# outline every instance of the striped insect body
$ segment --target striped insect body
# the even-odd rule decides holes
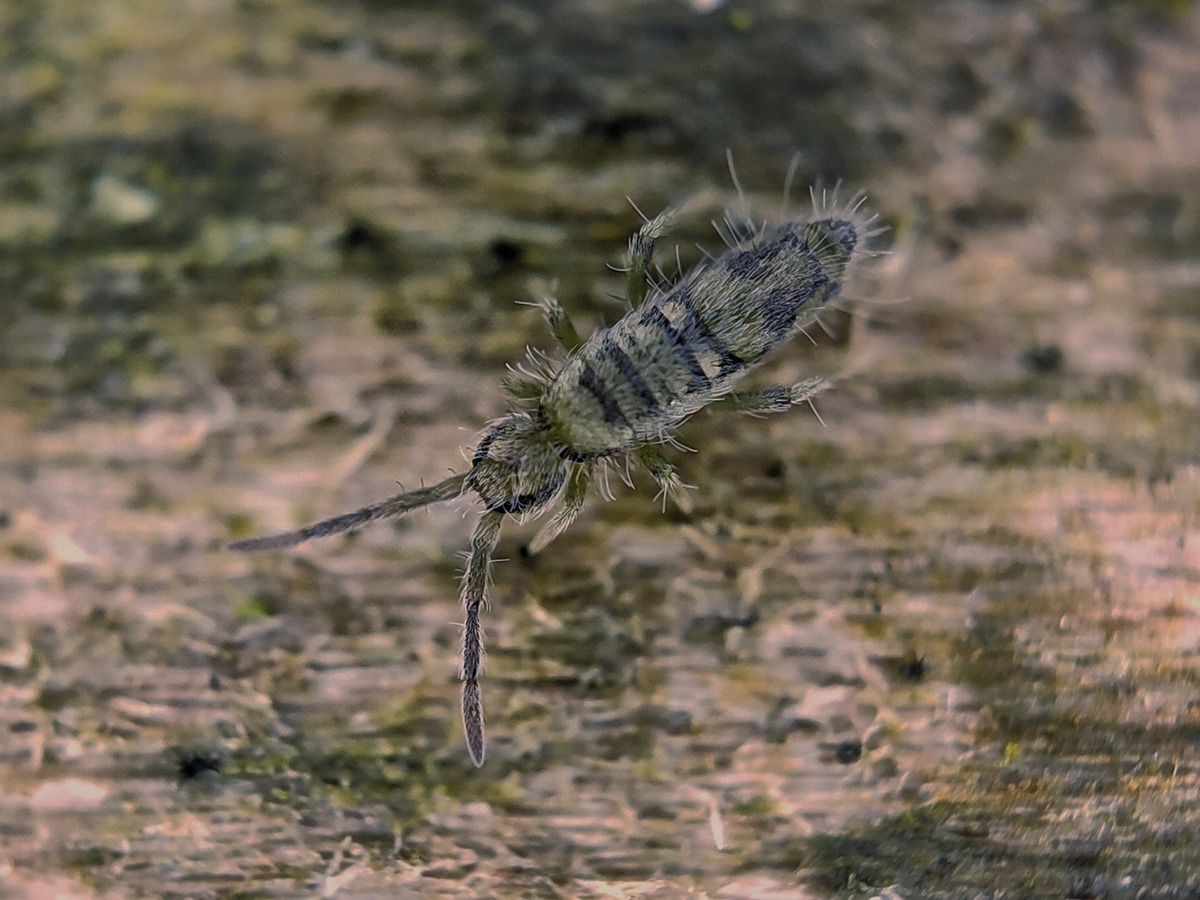
[[[464,729],[472,761],[482,766],[485,752],[483,709],[479,681],[484,656],[480,613],[486,605],[491,562],[504,517],[528,518],[556,508],[527,549],[536,554],[573,522],[582,508],[596,469],[629,459],[644,466],[666,494],[678,495],[683,485],[660,449],[688,417],[712,405],[750,413],[780,412],[807,400],[824,384],[820,378],[733,394],[736,382],[770,352],[806,327],[840,295],[847,276],[882,228],[861,210],[861,198],[839,207],[834,197],[813,194],[813,216],[768,226],[738,228],[726,219],[728,249],[665,287],[654,284],[650,275],[655,243],[670,227],[670,213],[648,220],[630,240],[626,297],[631,308],[619,321],[582,339],[558,301],[551,297],[538,303],[565,356],[560,365],[533,353],[527,366],[516,366],[505,387],[522,402],[519,408],[488,426],[476,447],[469,470],[433,485],[292,532],[237,542],[230,547],[244,551],[276,550],[466,494],[476,494],[484,510],[473,536],[459,592],[464,618],[460,664]]]

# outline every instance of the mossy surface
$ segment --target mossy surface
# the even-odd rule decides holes
[[[875,3],[722,5],[655,2],[101,4],[24,0],[0,5],[0,727],[0,811],[5,887],[14,896],[1190,897],[1199,894],[1200,482],[1195,421],[1200,421],[1200,201],[1195,172],[1200,25],[1192,2]],[[727,147],[755,212],[775,217],[794,154],[793,213],[807,209],[804,186],[846,178],[890,226],[891,251],[847,287],[849,312],[776,354],[760,378],[790,384],[821,371],[835,376],[815,410],[759,419],[702,412],[682,429],[677,462],[693,508],[662,510],[651,484],[619,485],[534,561],[521,554],[536,525],[512,525],[500,543],[487,629],[488,764],[477,771],[465,753],[457,711],[458,577],[474,511],[452,504],[299,550],[249,559],[223,550],[228,541],[295,526],[460,471],[474,434],[503,410],[505,365],[553,342],[527,301],[553,289],[584,331],[620,316],[618,265],[639,214],[691,201],[662,254],[665,281],[720,245],[707,222],[743,208],[724,168]]]

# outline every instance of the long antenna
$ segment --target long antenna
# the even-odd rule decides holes
[[[457,474],[429,487],[396,495],[376,504],[318,522],[294,531],[240,541],[230,544],[228,549],[241,552],[254,552],[276,550],[294,546],[310,539],[330,536],[352,530],[377,520],[399,516],[413,510],[435,503],[456,498],[466,492],[466,474]]]

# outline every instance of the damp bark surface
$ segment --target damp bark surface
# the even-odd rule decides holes
[[[1200,892],[1200,350],[1200,23],[1185,2],[693,3],[380,3],[96,4],[26,0],[0,6],[0,897],[524,896],[529,897],[1190,897]],[[851,284],[845,310],[771,356],[758,383],[833,377],[815,407],[768,418],[701,412],[668,453],[689,485],[690,509],[662,508],[649,479],[596,496],[577,523],[533,561],[520,553],[538,523],[506,528],[486,616],[489,759],[478,771],[467,756],[457,712],[458,578],[476,510],[465,500],[286,552],[250,557],[226,552],[229,541],[297,526],[463,470],[479,430],[505,410],[504,366],[554,342],[528,301],[552,289],[586,329],[616,320],[625,242],[646,214],[686,201],[678,232],[661,243],[664,283],[721,246],[709,219],[805,214],[808,185],[841,179],[885,219],[891,250]],[[740,198],[724,167],[728,148],[745,191]]]

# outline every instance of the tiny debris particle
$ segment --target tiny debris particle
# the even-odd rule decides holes
[[[108,795],[108,788],[102,784],[77,778],[68,778],[60,780],[44,782],[36,789],[31,797],[31,804],[34,809],[43,812],[66,812],[90,810],[100,805]]]
[[[156,217],[162,207],[159,199],[150,191],[132,184],[108,173],[98,175],[93,181],[91,188],[91,212],[99,219],[117,227],[129,227],[142,224]]]
[[[219,773],[223,767],[224,759],[220,754],[201,751],[190,751],[179,754],[177,767],[180,778],[184,780],[190,780],[198,778],[206,773]]]
[[[862,741],[855,739],[839,742],[834,748],[834,757],[836,761],[844,765],[849,765],[859,761],[862,756],[863,748]]]
[[[924,656],[914,656],[903,660],[900,666],[900,674],[905,678],[914,681],[921,681],[928,672],[928,666]]]
[[[1052,374],[1061,370],[1065,356],[1060,346],[1056,344],[1048,344],[1033,347],[1026,351],[1022,357],[1022,362],[1027,369],[1036,374],[1041,375]]]

